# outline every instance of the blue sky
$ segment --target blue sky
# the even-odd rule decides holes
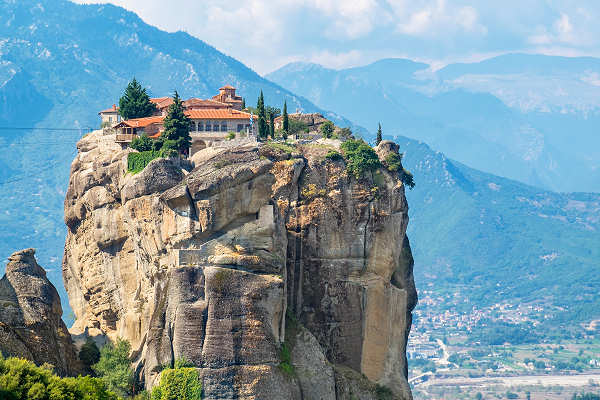
[[[393,57],[406,57],[439,66],[456,61],[473,61],[508,52],[522,52],[572,56],[587,55],[600,56],[600,2],[593,0],[484,0],[474,1],[454,0],[228,0],[113,0],[108,2],[124,7],[135,12],[147,22],[167,31],[184,30],[243,62],[263,75],[291,61],[315,62],[334,68],[362,65],[382,58]]]

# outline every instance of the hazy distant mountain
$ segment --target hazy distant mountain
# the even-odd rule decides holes
[[[514,181],[478,171],[447,158],[441,153],[433,151],[425,144],[401,136],[397,141],[405,155],[404,164],[414,173],[417,185],[414,190],[406,192],[410,207],[409,233],[415,261],[415,278],[418,289],[448,295],[454,300],[444,305],[447,309],[483,307],[498,303],[518,304],[524,302],[543,304],[547,318],[577,321],[588,321],[600,317],[600,301],[595,293],[600,285],[598,270],[600,249],[600,194],[561,194],[545,191]],[[578,326],[560,325],[564,331]],[[556,313],[561,308],[565,311]]]
[[[268,78],[328,109],[341,113],[353,121],[374,131],[378,122],[382,123],[385,133],[390,136],[402,135],[422,140],[451,157],[478,169],[556,191],[600,191],[600,133],[600,59],[555,57],[534,55],[511,54],[472,64],[453,64],[433,73],[426,64],[397,59],[385,59],[363,67],[338,70],[327,69],[313,64],[293,63],[269,74]]]
[[[62,280],[60,267],[65,231],[62,220],[64,195],[68,181],[69,166],[75,154],[75,142],[92,127],[99,127],[98,111],[115,103],[130,79],[135,76],[156,96],[170,95],[176,88],[183,97],[193,96],[206,97],[214,95],[223,84],[233,84],[250,105],[254,103],[260,90],[264,90],[266,102],[281,107],[286,97],[290,109],[319,110],[312,103],[264,79],[241,63],[186,33],[166,33],[146,24],[133,13],[111,5],[79,5],[63,0],[20,0],[0,2],[0,129],[0,146],[0,197],[3,207],[0,217],[0,257],[5,258],[15,250],[27,247],[37,247],[40,264],[49,269],[50,278],[59,287]],[[34,130],[13,128],[38,127]],[[328,116],[341,122],[337,116]],[[53,128],[64,128],[73,130],[57,130]]]

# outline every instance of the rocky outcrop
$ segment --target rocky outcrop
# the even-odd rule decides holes
[[[405,235],[408,218],[404,188],[397,175],[382,168],[359,180],[346,174],[344,162],[325,159],[329,145],[309,144],[293,149],[270,145],[246,145],[195,156],[196,166],[191,172],[173,171],[154,179],[149,168],[164,172],[173,167],[168,160],[156,160],[137,176],[126,174],[125,153],[109,136],[96,131],[78,142],[79,153],[73,163],[65,207],[65,220],[69,228],[63,264],[64,281],[77,319],[72,332],[92,336],[123,337],[131,341],[137,377],[151,387],[162,368],[182,356],[196,365],[203,379],[204,399],[314,399],[377,398],[377,388],[388,387],[399,399],[411,398],[406,378],[405,348],[416,298],[409,245]],[[291,352],[291,365],[283,365],[285,351]]]
[[[55,288],[46,277],[46,273],[36,262],[34,249],[27,249],[12,254],[6,267],[6,273],[0,281],[0,346],[0,352],[5,356],[13,356],[29,359],[40,365],[46,363],[51,364],[59,375],[71,375],[76,374],[81,370],[70,335],[62,319],[62,310],[59,296]]]

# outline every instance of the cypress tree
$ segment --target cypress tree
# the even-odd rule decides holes
[[[283,130],[286,138],[289,132],[289,118],[287,108],[287,101],[284,101],[283,114]]]
[[[274,138],[275,136],[274,120],[275,118],[273,113],[269,114],[269,131],[271,138]]]
[[[382,140],[382,131],[381,124],[379,123],[377,132],[376,141],[376,145],[380,145],[379,144]]]
[[[161,136],[164,138],[163,149],[173,149],[187,155],[191,144],[191,137],[189,133],[190,127],[190,120],[184,113],[183,103],[180,98],[177,91],[175,91],[173,104],[170,105],[166,116],[163,122],[164,129],[165,129]]]
[[[265,108],[264,103],[264,95],[261,89],[260,95],[258,99],[257,105],[258,121],[258,134],[259,138],[266,139],[268,135],[269,131],[267,124]]]
[[[119,113],[124,119],[141,118],[151,116],[156,110],[156,105],[150,101],[150,99],[145,88],[144,89],[134,77],[133,79],[128,85],[123,95],[119,100]]]
[[[242,107],[241,105],[242,110],[246,109],[245,98],[242,98]]]

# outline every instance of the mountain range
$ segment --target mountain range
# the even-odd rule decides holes
[[[396,140],[405,154],[404,165],[414,173],[417,187],[408,193],[411,221],[408,228],[414,253],[417,287],[460,294],[460,298],[490,304],[504,299],[514,302],[545,298],[580,320],[595,317],[598,311],[583,315],[576,310],[600,310],[594,290],[599,284],[597,271],[600,252],[600,196],[596,194],[561,194],[550,191],[599,191],[597,145],[593,125],[597,117],[593,96],[576,100],[529,93],[532,86],[543,81],[545,71],[563,82],[579,79],[568,74],[571,60],[541,57],[539,63],[556,63],[556,68],[518,68],[520,63],[507,56],[476,64],[452,65],[435,72],[428,65],[407,60],[383,60],[365,67],[336,71],[312,64],[291,64],[265,78],[200,40],[182,32],[166,33],[146,24],[134,14],[112,5],[79,5],[63,0],[20,0],[0,3],[0,143],[5,149],[0,156],[0,196],[2,200],[0,256],[5,257],[18,249],[36,246],[38,258],[66,302],[60,267],[65,236],[63,205],[70,163],[76,153],[75,142],[99,123],[97,111],[115,103],[129,80],[135,75],[155,96],[167,95],[177,88],[182,97],[209,97],[224,83],[233,84],[251,105],[262,89],[267,103],[280,106],[286,98],[290,110],[317,111],[360,134],[362,125],[373,131],[381,120],[386,136]],[[593,58],[579,68],[591,83],[581,85],[594,94]],[[511,80],[515,74],[520,78],[502,91],[502,79]],[[531,101],[518,94],[522,84]]]
[[[339,112],[358,124],[374,131],[380,122],[389,137],[405,136],[423,141],[452,158],[480,170],[549,190],[565,192],[579,191],[600,192],[600,137],[598,130],[600,119],[600,58],[573,58],[520,54],[507,54],[477,63],[465,64],[452,64],[435,71],[430,65],[403,59],[385,59],[362,67],[334,70],[310,63],[291,63],[270,74],[268,78],[309,99],[319,106]]]

